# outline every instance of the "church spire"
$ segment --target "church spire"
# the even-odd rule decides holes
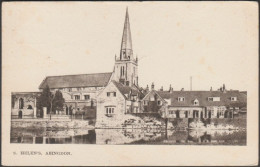
[[[124,26],[122,39],[120,55],[120,59],[123,60],[129,60],[133,59],[132,43],[130,27],[128,11],[128,7],[126,10],[126,13]]]

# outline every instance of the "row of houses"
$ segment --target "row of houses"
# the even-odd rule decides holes
[[[128,114],[153,113],[157,113],[164,118],[233,118],[239,113],[246,113],[246,103],[247,96],[245,92],[240,92],[237,90],[226,90],[224,84],[221,90],[213,91],[212,89],[208,91],[173,91],[171,85],[168,91],[158,90],[154,90],[154,84],[152,84],[151,89],[141,87],[138,82],[138,58],[133,56],[132,42],[128,11],[126,13],[120,52],[120,56],[115,56],[115,64],[112,72],[92,74],[69,75],[57,76],[47,76],[42,82],[39,87],[39,92],[12,92],[12,116],[21,118],[28,117],[42,118],[49,114],[50,111],[36,110],[37,98],[43,89],[48,85],[53,94],[57,90],[61,91],[65,100],[64,109],[61,111],[57,111],[52,114],[59,115],[69,115],[81,112],[89,112],[94,110],[96,113],[96,119],[101,122],[123,120]]]

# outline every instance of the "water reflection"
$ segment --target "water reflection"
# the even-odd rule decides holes
[[[149,131],[140,129],[98,129],[94,130],[82,129],[72,129],[60,131],[48,131],[45,129],[38,130],[18,129],[13,128],[11,131],[11,143],[44,144],[160,144],[183,145],[246,145],[246,131],[230,130],[212,130],[208,131],[202,130],[179,131],[167,130],[169,131],[152,130],[150,129]]]

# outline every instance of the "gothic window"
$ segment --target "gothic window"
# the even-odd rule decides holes
[[[21,97],[19,100],[19,109],[23,109],[24,105],[24,101]]]

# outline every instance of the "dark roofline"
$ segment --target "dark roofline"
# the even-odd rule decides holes
[[[173,93],[176,92],[216,92],[225,93],[225,92],[216,90],[215,91],[205,90],[198,90],[192,91],[188,90],[184,91],[178,90],[180,91],[172,91]],[[226,92],[236,92],[242,93],[238,90],[226,90]],[[156,90],[154,91],[161,93],[159,92],[166,93],[170,93],[170,91],[164,91]]]
[[[40,92],[11,92],[11,95],[21,95],[34,94],[40,94],[42,92],[38,91]]]
[[[97,73],[83,74],[76,74],[62,75],[50,76],[46,76],[46,78],[53,77],[57,77],[70,76],[83,75],[90,75],[103,74],[110,74],[108,73],[112,74],[114,72],[105,72],[101,73]]]
[[[105,72],[101,73],[97,73],[83,74],[76,74],[62,75],[50,76],[46,76],[41,83],[38,88],[39,89],[43,89],[42,86],[47,78],[58,77],[74,76],[81,75],[89,75],[104,74],[111,74],[110,79],[108,80],[110,80],[113,73],[114,72]],[[90,87],[97,87],[95,86],[87,86]],[[73,87],[65,87],[68,88],[75,88]],[[104,88],[106,85],[103,85]]]

